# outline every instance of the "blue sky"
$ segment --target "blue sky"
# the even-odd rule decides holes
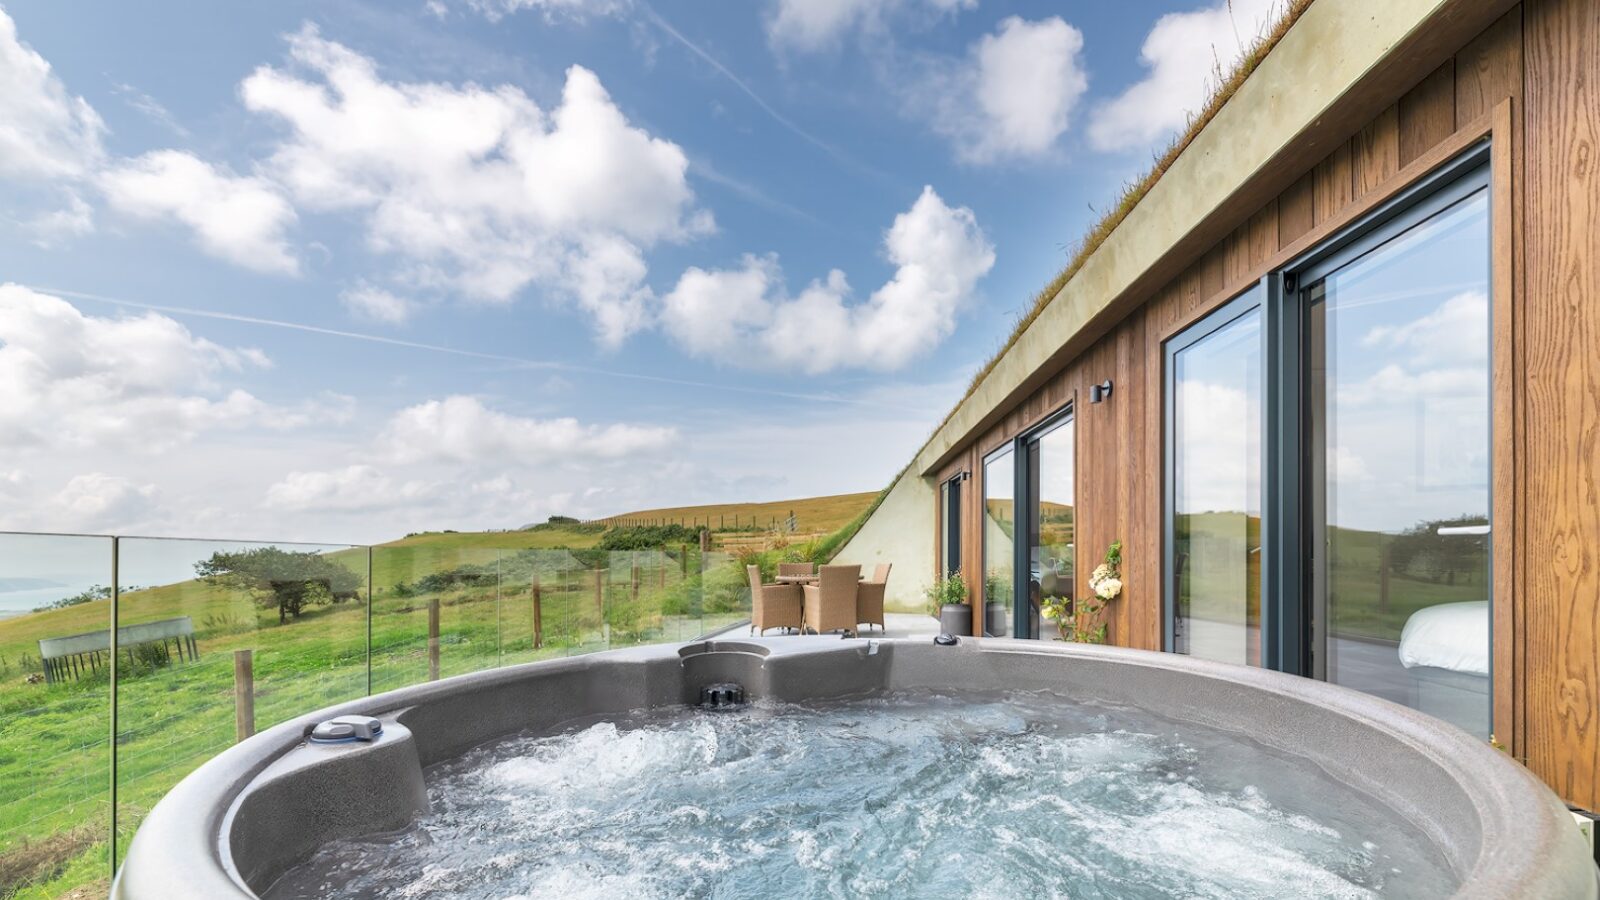
[[[1137,174],[1199,101],[1216,59],[1230,60],[1273,12],[1271,0],[1071,5],[990,0],[773,0],[709,3],[626,0],[467,0],[230,4],[9,2],[0,9],[0,528],[369,542],[417,529],[513,527],[554,514],[601,515],[639,507],[878,489],[908,459],[1121,182]]]

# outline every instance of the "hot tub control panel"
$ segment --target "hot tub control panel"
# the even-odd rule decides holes
[[[348,715],[333,718],[317,724],[313,729],[309,739],[314,743],[370,742],[377,739],[382,733],[382,724],[379,719],[367,716]]]

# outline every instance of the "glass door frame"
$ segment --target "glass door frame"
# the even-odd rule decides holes
[[[939,499],[941,520],[940,549],[940,560],[941,576],[946,578],[961,571],[964,560],[964,548],[962,544],[962,485],[970,475],[962,470],[941,482]]]
[[[988,596],[988,580],[992,559],[989,538],[989,501],[990,497],[989,468],[995,462],[1009,453],[1013,470],[1011,479],[1013,528],[1012,535],[1012,561],[1013,599],[1012,622],[1014,629],[1016,592],[1015,579],[1018,540],[1017,511],[1020,502],[1017,495],[1018,439],[1014,437],[1001,443],[980,458],[980,467],[983,477],[974,501],[978,512],[978,565],[975,585],[971,587],[974,597],[975,633],[989,637]]]
[[[1276,669],[1309,677],[1322,677],[1325,660],[1326,623],[1314,615],[1321,602],[1313,593],[1314,568],[1308,562],[1314,532],[1308,516],[1313,507],[1307,424],[1305,369],[1310,337],[1308,309],[1311,290],[1331,275],[1384,246],[1407,231],[1442,214],[1481,191],[1487,201],[1491,235],[1494,215],[1489,143],[1486,139],[1435,170],[1350,228],[1268,276],[1269,321],[1276,321],[1268,350],[1269,406],[1274,412],[1268,432],[1268,494],[1275,521],[1270,538],[1264,521],[1263,580],[1270,562],[1278,626],[1273,632]],[[1489,413],[1489,472],[1494,472],[1492,390]],[[1501,600],[1493,595],[1494,555],[1490,545],[1488,579],[1491,607]],[[1492,285],[1495,261],[1491,243],[1483,248]],[[1494,684],[1492,613],[1490,619],[1490,684]],[[1489,513],[1492,530],[1494,506],[1491,494]]]
[[[1252,312],[1261,311],[1263,320],[1260,335],[1264,382],[1266,374],[1269,346],[1269,330],[1266,326],[1266,291],[1257,283],[1169,339],[1164,346],[1163,381],[1163,547],[1162,559],[1163,651],[1176,652],[1178,644],[1176,533],[1177,356],[1235,323]],[[1267,520],[1267,497],[1260,498],[1263,511],[1261,526],[1262,554],[1260,627],[1262,639],[1262,665],[1270,668],[1267,636],[1274,616],[1266,594]],[[1262,459],[1258,461],[1262,475],[1262,494],[1267,495],[1267,436],[1271,419],[1268,402],[1264,396],[1257,426],[1261,432]]]
[[[1073,470],[1072,475],[1074,510],[1073,528],[1075,537],[1081,530],[1077,514],[1077,435],[1074,403],[1070,401],[1037,424],[1021,432],[1008,443],[1013,453],[1014,507],[1016,525],[1013,537],[1013,637],[1033,639],[1031,582],[1032,550],[1036,537],[1033,533],[1033,522],[1039,498],[1034,496],[1031,474],[1035,464],[1034,447],[1045,436],[1069,424],[1073,425]]]
[[[1485,137],[1315,247],[1267,273],[1260,282],[1167,340],[1163,349],[1163,646],[1171,652],[1175,622],[1174,446],[1175,382],[1174,355],[1236,320],[1257,306],[1261,307],[1263,349],[1262,464],[1261,656],[1263,668],[1314,677],[1310,568],[1303,558],[1307,548],[1308,472],[1305,463],[1304,364],[1308,337],[1305,288],[1481,190],[1488,200],[1491,234],[1496,227],[1490,139]],[[1507,600],[1492,593],[1494,558],[1492,541],[1490,553],[1491,609]],[[1484,248],[1492,284],[1497,261],[1491,245]],[[1490,472],[1494,472],[1494,417],[1490,404]],[[1491,614],[1491,685],[1498,676],[1493,667],[1493,618]],[[1495,505],[1491,498],[1490,521],[1493,529]]]

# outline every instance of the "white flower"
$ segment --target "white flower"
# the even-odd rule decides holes
[[[1105,564],[1099,564],[1093,571],[1090,576],[1089,580],[1092,585],[1111,577],[1111,571],[1109,565]]]
[[[1041,616],[1047,620],[1053,620],[1057,614],[1054,605],[1047,604],[1041,607]]]
[[[1116,598],[1119,594],[1123,586],[1121,580],[1113,577],[1108,577],[1099,581],[1095,587],[1095,591],[1096,595],[1105,600],[1111,600]]]

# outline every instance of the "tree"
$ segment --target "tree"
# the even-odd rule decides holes
[[[231,553],[217,552],[209,559],[195,564],[196,573],[209,583],[246,592],[263,609],[277,608],[280,624],[300,616],[308,606],[318,603],[338,603],[358,597],[363,583],[359,576],[322,553],[286,551],[276,547],[263,547]]]
[[[1439,528],[1482,525],[1486,522],[1482,515],[1466,514],[1450,518],[1421,522],[1392,537],[1389,546],[1389,563],[1393,570],[1437,584],[1441,582],[1454,587],[1459,576],[1483,571],[1487,566],[1488,540],[1486,535],[1438,534]]]

